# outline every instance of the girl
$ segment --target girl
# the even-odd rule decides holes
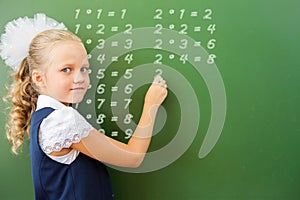
[[[144,99],[143,111],[137,127],[129,142],[125,144],[106,136],[95,129],[74,109],[68,105],[80,102],[85,94],[89,85],[89,79],[88,72],[89,66],[87,53],[81,40],[74,34],[66,30],[56,30],[52,29],[41,32],[32,39],[27,56],[21,62],[14,75],[14,81],[10,89],[8,97],[13,103],[8,124],[7,135],[8,139],[12,144],[12,150],[15,154],[26,138],[26,133],[30,133],[30,152],[32,167],[32,175],[36,199],[62,199],[66,200],[81,199],[114,199],[109,178],[104,163],[125,167],[138,167],[142,162],[150,142],[155,118],[159,105],[163,102],[167,95],[166,83],[161,77],[157,77],[149,88]]]

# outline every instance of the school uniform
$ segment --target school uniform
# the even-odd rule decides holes
[[[32,114],[30,136],[30,153],[32,168],[32,176],[34,188],[35,199],[40,200],[109,200],[114,198],[110,181],[106,166],[102,163],[81,153],[74,148],[67,154],[63,156],[50,156],[48,154],[54,151],[59,151],[64,148],[69,148],[75,142],[79,142],[82,138],[87,137],[92,127],[75,109],[64,105],[52,98],[44,95],[40,95],[37,104],[37,110]]]

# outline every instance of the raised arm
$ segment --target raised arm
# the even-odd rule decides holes
[[[87,137],[83,138],[79,143],[72,144],[71,148],[76,149],[85,154],[93,158],[103,162],[118,166],[125,167],[138,167],[142,162],[149,146],[151,140],[153,128],[158,108],[167,96],[167,87],[165,81],[159,76],[154,79],[154,80],[147,92],[144,100],[144,104],[142,114],[139,122],[137,127],[128,143],[126,144],[113,139],[99,132],[95,129],[92,130]]]

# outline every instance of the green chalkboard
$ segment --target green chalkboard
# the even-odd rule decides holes
[[[37,13],[43,13],[63,23],[81,38],[90,56],[91,72],[91,87],[82,103],[73,106],[97,128],[107,135],[123,142],[127,142],[139,119],[144,95],[153,77],[159,73],[167,80],[169,94],[159,111],[152,142],[142,166],[136,169],[131,169],[108,166],[116,199],[190,199],[300,199],[300,163],[299,159],[300,145],[300,91],[299,38],[300,2],[294,0],[280,1],[262,0],[244,1],[232,0],[228,1],[204,0],[171,1],[97,0],[90,1],[76,0],[22,0],[0,0],[0,33],[3,33],[5,24],[13,19],[26,16],[32,17]],[[0,199],[33,199],[28,142],[23,147],[23,152],[18,156],[12,155],[8,142],[5,137],[6,104],[1,101],[0,135]],[[5,86],[12,82],[9,77],[10,69],[0,60],[0,95],[4,96],[6,92]]]

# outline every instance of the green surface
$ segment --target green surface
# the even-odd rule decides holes
[[[163,168],[144,173],[129,173],[114,169],[109,170],[117,200],[122,199],[254,199],[300,199],[300,166],[299,155],[300,127],[299,123],[300,111],[299,103],[300,97],[300,86],[299,82],[300,70],[298,55],[300,51],[299,39],[300,31],[299,23],[300,13],[300,2],[295,0],[281,1],[262,0],[246,1],[232,0],[228,1],[206,0],[170,1],[135,1],[131,0],[123,1],[44,0],[40,1],[26,0],[21,1],[11,0],[0,0],[0,32],[4,33],[4,25],[9,21],[18,17],[31,16],[38,12],[43,12],[59,21],[63,21],[68,28],[74,32],[80,23],[78,34],[83,40],[89,53],[96,47],[99,35],[95,34],[97,24],[105,24],[103,39],[107,39],[116,34],[109,31],[110,26],[119,25],[120,31],[127,30],[126,24],[132,24],[133,28],[154,27],[159,23],[166,27],[174,23],[176,31],[180,31],[182,23],[188,25],[187,35],[196,41],[200,39],[207,52],[217,55],[215,62],[221,75],[226,91],[226,119],[221,136],[211,152],[201,160],[198,155],[200,147],[207,132],[212,114],[211,108],[213,100],[204,75],[200,76],[191,63],[184,64],[179,61],[180,54],[173,60],[167,59],[170,54],[163,45],[161,50],[154,50],[150,48],[133,51],[134,61],[129,65],[123,60],[109,66],[109,70],[121,68],[120,75],[128,69],[137,67],[145,63],[154,63],[156,53],[163,56],[163,63],[178,73],[174,77],[167,67],[163,68],[163,75],[169,82],[169,95],[163,105],[167,114],[163,128],[153,139],[149,151],[152,152],[163,148],[176,137],[181,114],[180,108],[188,108],[190,113],[198,109],[181,104],[179,96],[187,91],[176,90],[176,80],[180,78],[178,74],[191,85],[199,104],[201,118],[200,122],[189,116],[182,116],[190,120],[190,125],[199,124],[199,129],[188,148],[178,159]],[[0,119],[0,200],[33,199],[33,189],[31,179],[28,145],[24,145],[23,153],[18,156],[11,155],[4,131],[6,114],[5,105],[2,101],[0,107],[2,115]],[[203,16],[206,8],[213,11],[211,20],[205,20],[201,17],[193,18],[186,16],[181,20],[166,13],[173,8],[177,14],[184,8],[186,12],[197,11]],[[142,103],[141,99],[146,89],[146,85],[134,91],[130,112],[135,116],[133,120],[137,121]],[[6,95],[5,86],[11,81],[8,77],[9,69],[0,61],[0,96]],[[192,25],[205,27],[212,23],[216,24],[216,31],[211,35],[205,32],[205,28],[199,33],[190,32]],[[116,11],[117,17],[104,16],[100,19],[96,19],[97,9],[102,9],[103,12]],[[108,120],[111,114],[110,107],[104,104],[103,110],[95,110],[97,114],[106,112]],[[163,10],[162,20],[153,20],[157,8]],[[208,50],[206,44],[212,38],[216,38],[216,47]],[[153,64],[153,71],[141,78],[150,80],[159,66]],[[114,130],[118,127],[110,122],[105,122],[102,128]],[[115,79],[105,78],[103,82],[107,88],[115,83]],[[126,18],[120,19],[122,9],[127,9]],[[85,13],[88,9],[92,9],[94,16]],[[193,135],[187,127],[186,137]],[[85,28],[88,24],[94,25],[92,30]],[[77,9],[80,9],[80,15],[75,19]],[[91,44],[85,43],[89,39],[93,39]],[[124,136],[120,135],[117,139],[124,140]],[[106,94],[105,98],[109,101],[110,97]],[[166,154],[160,159],[167,159]],[[186,101],[192,96],[186,96]],[[171,151],[168,158],[173,156]],[[162,111],[160,116],[164,116]]]

